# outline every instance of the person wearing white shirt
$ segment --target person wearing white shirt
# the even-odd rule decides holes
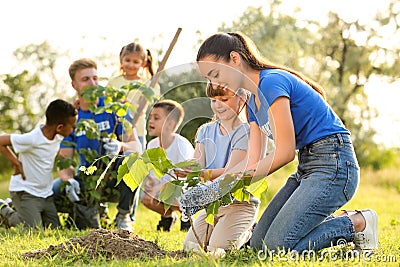
[[[46,123],[25,134],[8,134],[0,136],[0,151],[10,162],[14,168],[14,173],[11,178],[9,186],[9,190],[15,211],[4,201],[0,200],[1,216],[8,227],[14,226],[19,223],[23,223],[26,226],[35,227],[39,226],[48,227],[59,227],[60,223],[55,205],[53,199],[52,183],[53,179],[52,173],[54,162],[59,150],[60,144],[65,136],[68,136],[74,130],[77,119],[77,112],[74,106],[63,100],[57,99],[50,103],[46,110]],[[14,153],[18,153],[18,158]],[[13,151],[9,148],[12,147]]]

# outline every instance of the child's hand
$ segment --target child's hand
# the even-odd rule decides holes
[[[246,179],[248,180],[252,180],[256,170],[254,169],[250,169],[245,171],[241,174],[241,179],[246,180]]]
[[[13,164],[14,170],[14,174],[12,175],[16,175],[20,174],[21,175],[23,180],[26,180],[25,173],[24,175],[22,164],[20,161],[17,161],[17,162]]]
[[[174,168],[176,169],[173,169],[175,175],[176,175],[181,178],[186,177],[190,172],[190,170],[186,169],[178,168]]]

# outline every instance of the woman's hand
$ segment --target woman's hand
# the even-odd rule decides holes
[[[203,182],[211,180],[211,181],[213,180],[212,171],[211,169],[203,169],[201,172],[200,178]]]

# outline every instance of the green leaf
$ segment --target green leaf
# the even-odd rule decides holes
[[[78,134],[84,134],[90,139],[98,139],[100,135],[99,134],[98,127],[96,123],[93,119],[81,119],[76,125],[75,133]]]
[[[218,200],[209,204],[206,209],[206,213],[207,215],[205,219],[206,222],[211,225],[214,225],[214,217],[217,213],[218,215],[218,210],[220,206],[220,204]]]
[[[219,191],[221,195],[225,195],[225,194],[230,192],[231,190],[231,185],[233,182],[233,181],[237,180],[237,175],[233,174],[227,174],[220,180],[219,185]]]
[[[200,164],[196,161],[195,160],[191,160],[189,161],[184,161],[174,164],[174,168],[181,168],[189,171],[186,177],[187,182],[189,182],[189,186],[193,186],[191,182],[192,181],[193,181],[195,177],[198,178],[201,174],[202,168]],[[200,180],[196,180],[196,185],[199,181]]]
[[[192,171],[194,170],[190,171],[186,177],[187,181],[189,182],[195,180],[192,178],[198,178],[201,174],[201,170],[199,171]],[[198,179],[197,180],[198,182]]]
[[[246,187],[247,191],[253,195],[254,196],[260,199],[263,193],[267,191],[268,187],[268,179],[267,181],[266,177],[261,177],[261,180],[260,177],[254,177],[250,185]]]
[[[248,186],[253,180],[253,175],[254,171],[246,171],[246,173],[245,171],[240,179],[244,181],[244,185]]]
[[[128,168],[128,169],[132,166],[134,162],[140,158],[138,153],[136,151],[135,153],[131,153],[129,156],[125,157],[122,163],[122,164],[126,164]]]
[[[154,100],[155,96],[154,89],[141,82],[133,82],[128,85],[123,87],[125,90],[128,89],[130,93],[131,92],[135,90],[137,90],[141,92],[146,99],[146,101],[151,102]]]
[[[102,107],[98,107],[95,113],[98,114],[106,112],[105,109],[105,108],[103,105]]]
[[[129,175],[129,173],[130,169],[133,165],[139,158],[139,154],[137,153],[133,153],[126,157],[125,157],[118,169],[117,182],[118,185],[122,179],[127,175]]]
[[[90,194],[94,199],[99,200],[101,198],[101,194],[99,192],[95,191],[91,191]]]
[[[141,159],[137,159],[132,165],[129,169],[129,172],[124,175],[123,179],[125,182],[131,189],[133,191],[141,184],[144,178],[145,178],[149,171],[145,163]]]
[[[156,148],[146,149],[142,155],[142,158],[144,162],[153,164],[154,168],[155,168],[164,173],[168,172],[169,169],[173,168],[173,165],[171,161],[167,159],[167,157],[164,149],[160,147]]]
[[[119,117],[123,117],[127,114],[127,110],[123,108],[119,108],[116,113],[117,116]]]
[[[131,113],[135,113],[137,110],[137,109],[136,105],[133,104],[129,102],[125,102],[124,104],[128,106],[127,107]]]
[[[104,104],[107,105],[113,102],[113,99],[109,96],[107,96],[104,100]]]
[[[232,189],[232,196],[239,201],[245,201],[250,202],[250,195],[248,191],[246,190],[245,185],[245,181],[243,180],[238,180],[237,182]]]
[[[147,167],[148,165],[149,170],[153,170],[153,172],[156,177],[156,178],[160,179],[163,175],[164,176],[165,173],[164,173],[160,170],[158,168],[154,168],[154,165],[151,163],[147,163]]]
[[[71,141],[67,141],[63,140],[61,143],[63,144],[61,145],[68,146],[76,147],[76,143]]]
[[[168,210],[171,205],[173,205],[177,198],[181,196],[182,190],[182,184],[180,184],[178,180],[173,180],[162,185],[158,199],[159,201],[164,203],[165,210]]]
[[[78,153],[84,155],[85,158],[87,162],[92,162],[96,161],[99,156],[98,152],[96,150],[88,148],[84,149],[85,148],[82,148],[78,150]]]
[[[179,168],[188,169],[186,168],[193,169],[199,169],[197,168],[201,169],[201,166],[199,162],[198,164],[198,162],[194,160],[189,160],[191,161],[185,161],[179,162],[175,164],[174,163],[175,167]]]
[[[142,94],[143,94],[148,102],[152,102],[153,101],[155,96],[154,89],[150,88],[152,87],[144,86],[143,86],[138,89],[139,90],[140,90]]]
[[[231,203],[232,203],[233,199],[232,201],[231,193],[226,193],[228,194],[223,195],[220,201],[222,205],[227,205]]]
[[[71,166],[76,166],[77,164],[73,158],[66,158],[59,156],[56,159],[56,167],[60,170],[68,168]]]

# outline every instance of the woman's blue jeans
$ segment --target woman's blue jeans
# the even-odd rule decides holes
[[[307,250],[312,250],[316,251],[333,245],[337,245],[337,241],[344,239],[348,242],[353,241],[355,233],[354,227],[349,217],[345,216],[336,217],[330,216],[350,200],[355,193],[359,183],[359,167],[349,134],[334,134],[319,140],[299,150],[298,156],[299,162],[297,172],[291,175],[285,184],[271,201],[262,215],[254,231],[250,242],[251,246],[257,249],[266,249],[278,251],[280,249],[290,250],[300,252]]]

